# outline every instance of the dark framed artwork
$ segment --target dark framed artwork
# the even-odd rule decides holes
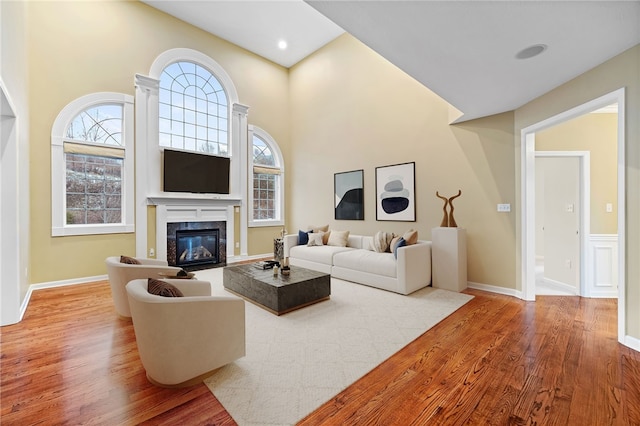
[[[416,221],[415,186],[415,162],[408,163],[378,167],[376,169],[376,220],[381,221]]]
[[[354,170],[356,171],[343,172],[334,174],[334,196],[335,220],[364,220],[364,191],[363,170]]]

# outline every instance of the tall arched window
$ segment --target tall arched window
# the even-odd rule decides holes
[[[170,64],[162,71],[159,88],[159,140],[160,146],[198,152],[202,152],[225,156],[229,156],[229,111],[228,98],[222,85],[210,71],[198,64],[186,61],[181,61]]]
[[[250,153],[252,160],[252,166],[249,177],[250,187],[250,226],[278,226],[284,224],[284,165],[281,152],[275,140],[265,131],[255,126],[249,126],[249,140],[252,146]]]
[[[131,96],[114,93],[95,93],[78,99],[66,106],[57,117],[52,130],[52,236],[133,232],[133,103]]]

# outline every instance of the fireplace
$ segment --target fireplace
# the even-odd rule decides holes
[[[167,224],[167,260],[169,265],[181,267],[186,270],[194,270],[225,266],[226,262],[226,222],[179,222]]]

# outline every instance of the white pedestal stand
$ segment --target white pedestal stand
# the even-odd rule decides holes
[[[466,239],[466,232],[464,228],[442,227],[437,227],[432,229],[432,287],[459,292],[467,288],[467,262]]]

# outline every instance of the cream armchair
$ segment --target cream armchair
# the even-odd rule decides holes
[[[120,256],[109,257],[105,260],[109,282],[115,307],[118,314],[124,317],[131,317],[126,289],[125,287],[129,281],[140,278],[162,278],[158,273],[166,273],[174,275],[182,268],[168,266],[167,262],[161,260],[140,258],[136,258],[142,264],[126,264],[120,262]]]
[[[184,297],[166,297],[149,294],[147,290],[148,279],[137,279],[128,283],[126,287],[140,359],[150,382],[163,387],[179,387],[192,385],[200,382],[219,368],[245,355],[245,305],[242,299],[230,296],[212,296],[210,282],[197,280],[163,279],[183,292]]]

